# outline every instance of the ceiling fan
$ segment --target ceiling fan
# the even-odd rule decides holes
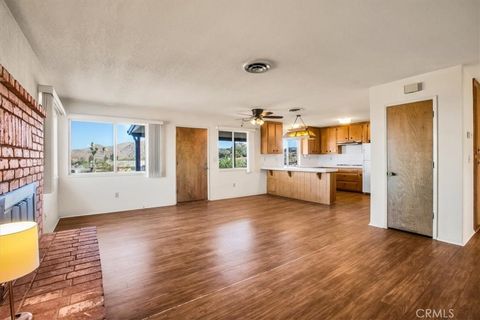
[[[243,123],[245,122],[249,122],[253,125],[262,125],[265,121],[265,119],[282,119],[283,117],[284,116],[275,115],[270,111],[264,111],[264,109],[259,108],[255,108],[251,110],[251,115],[248,116],[250,117],[243,118],[241,119]]]

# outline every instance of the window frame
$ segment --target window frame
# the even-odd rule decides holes
[[[220,172],[237,171],[248,171],[250,163],[249,159],[250,160],[249,156],[250,152],[249,141],[249,130],[243,130],[227,129],[217,128],[217,135],[216,139],[217,145],[216,153],[217,159],[217,168]],[[221,131],[228,132],[232,132],[232,168],[220,168],[220,162],[219,151],[220,147],[219,143],[220,133]],[[244,167],[235,167],[235,143],[234,141],[235,137],[235,133],[242,133],[246,134],[246,140],[247,153],[246,157],[247,161],[247,165]]]
[[[71,115],[68,119],[68,164],[67,168],[68,172],[67,175],[73,177],[97,177],[120,176],[147,176],[149,168],[148,145],[148,123],[142,120],[125,118],[114,118],[98,116],[80,115]],[[113,171],[107,172],[95,172],[73,173],[72,170],[71,156],[72,146],[72,121],[84,122],[88,122],[108,124],[112,124],[113,144]],[[117,171],[117,125],[120,124],[142,125],[145,126],[145,170],[141,171],[121,172]]]

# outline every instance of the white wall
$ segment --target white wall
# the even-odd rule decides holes
[[[115,175],[94,177],[90,176],[86,177],[68,175],[68,119],[61,119],[59,126],[59,209],[61,217],[83,215],[171,205],[176,204],[175,139],[176,126],[208,128],[209,132],[209,199],[213,200],[266,193],[266,181],[265,174],[259,170],[259,131],[255,131],[251,134],[254,138],[252,151],[254,160],[252,170],[249,174],[244,170],[218,170],[217,141],[217,126],[239,127],[239,123],[230,119],[170,111],[164,109],[98,105],[94,103],[67,100],[63,102],[68,114],[80,114],[123,117],[139,119],[153,119],[166,121],[165,130],[165,177],[159,178],[148,178],[144,176]],[[119,198],[113,197],[117,191],[121,194]]]
[[[464,231],[464,176],[470,174],[467,169],[464,173],[465,161],[468,157],[464,151],[464,134],[466,135],[464,127],[464,75],[462,66],[456,66],[370,88],[370,106],[372,141],[372,162],[371,225],[385,228],[387,224],[386,151],[386,121],[385,110],[386,106],[428,99],[437,96],[438,146],[438,211],[437,215],[438,225],[437,240],[463,245],[465,236]],[[403,94],[403,85],[415,82],[423,82],[424,90],[417,93],[407,95]]]
[[[44,84],[48,83],[41,65],[37,57],[4,1],[0,0],[0,19],[1,23],[0,34],[0,62],[24,87],[33,96],[38,98],[38,84]],[[43,199],[44,211],[44,232],[52,232],[58,222],[57,199],[57,195],[55,191],[51,193],[44,195]]]

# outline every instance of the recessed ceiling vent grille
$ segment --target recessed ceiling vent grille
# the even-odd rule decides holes
[[[246,63],[244,66],[244,70],[249,73],[255,73],[253,74],[263,73],[267,72],[271,67],[271,65],[269,63],[260,61],[256,61],[254,62]]]

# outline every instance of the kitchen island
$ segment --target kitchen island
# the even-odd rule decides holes
[[[335,175],[338,170],[334,168],[321,168],[299,167],[265,167],[261,169],[267,171],[267,193],[269,194],[329,205],[335,203],[336,193],[336,179]]]

